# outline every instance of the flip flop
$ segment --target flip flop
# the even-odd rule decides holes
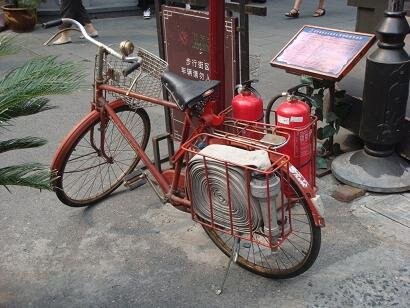
[[[289,12],[285,14],[286,17],[291,18],[298,18],[299,16],[299,10],[298,10],[294,8],[292,8]]]
[[[326,11],[324,8],[319,8],[313,13],[313,17],[319,17],[325,15]]]

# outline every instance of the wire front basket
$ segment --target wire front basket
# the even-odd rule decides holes
[[[123,70],[129,66],[130,64],[112,56],[111,54],[106,54],[103,61],[103,75],[104,83],[115,86],[147,96],[154,98],[162,99],[162,91],[161,74],[168,69],[168,63],[157,56],[142,48],[138,48],[137,55],[142,58],[142,66],[127,76],[123,76]],[[127,104],[134,108],[146,107],[152,105],[148,102],[136,99],[123,95],[115,93],[108,93],[114,98],[121,98],[125,100]],[[97,72],[98,64],[96,60],[96,62],[95,68]]]

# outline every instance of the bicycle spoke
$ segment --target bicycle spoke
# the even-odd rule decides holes
[[[320,237],[315,239],[313,229],[314,227],[313,220],[309,214],[309,208],[302,196],[298,195],[292,184],[290,184],[294,190],[291,203],[287,203],[283,209],[285,212],[285,219],[283,225],[279,224],[279,229],[283,234],[283,238],[279,238],[274,248],[270,248],[272,244],[268,234],[256,232],[252,234],[252,239],[246,240],[247,246],[240,251],[241,256],[238,260],[239,265],[254,272],[270,277],[293,277],[296,273],[305,271],[312,264],[318,253],[317,244],[320,248]],[[229,255],[231,252],[231,247],[229,241],[224,234],[216,230],[206,228],[207,232],[217,245],[219,247]],[[311,252],[315,249],[314,253]]]
[[[126,139],[114,124],[109,118],[103,131],[101,128],[100,118],[98,116],[90,126],[84,126],[84,134],[79,137],[78,142],[71,149],[65,163],[63,170],[59,170],[60,178],[59,182],[60,187],[56,187],[57,194],[62,201],[70,205],[72,203],[79,206],[86,205],[104,197],[115,189],[122,183],[122,179],[126,174],[130,173],[139,162],[139,158]],[[115,111],[122,122],[127,127],[138,144],[144,149],[148,141],[148,136],[150,129],[149,119],[145,111],[140,109],[132,110],[127,106],[123,105]],[[103,140],[101,140],[102,133],[104,136]],[[103,153],[99,150],[104,149]]]
[[[302,240],[307,242],[310,243],[310,240],[308,239],[306,239],[300,236],[295,233],[293,233],[293,235],[301,239]]]

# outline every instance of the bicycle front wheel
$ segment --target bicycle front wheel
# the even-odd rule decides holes
[[[121,185],[124,176],[130,173],[137,165],[140,159],[124,137],[107,115],[105,125],[101,125],[101,121],[99,112],[94,112],[92,116],[86,118],[71,134],[60,148],[59,158],[54,164],[53,169],[55,177],[52,182],[57,196],[64,204],[75,207],[86,206],[97,202],[106,197]],[[117,103],[111,107],[143,149],[145,149],[149,138],[150,128],[149,117],[144,109],[133,109],[122,103]]]
[[[238,265],[252,272],[266,277],[280,279],[294,277],[304,272],[312,266],[318,255],[321,243],[321,229],[314,224],[312,214],[303,196],[299,191],[295,183],[291,179],[287,185],[289,191],[286,193],[292,195],[287,202],[292,210],[292,232],[286,236],[279,247],[273,250],[265,246],[258,244],[258,242],[267,242],[268,240],[264,234],[254,234],[256,242],[240,239],[240,244],[239,253],[237,261]],[[220,250],[225,254],[230,257],[232,253],[232,249],[234,242],[234,237],[229,234],[204,226],[206,233]],[[285,176],[282,180],[286,180]]]

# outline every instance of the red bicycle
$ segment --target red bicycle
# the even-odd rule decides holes
[[[218,81],[199,81],[187,80],[167,71],[167,63],[144,49],[138,49],[136,58],[129,56],[133,48],[130,43],[123,43],[120,49],[122,54],[88,36],[82,25],[72,19],[64,19],[48,23],[44,27],[56,26],[62,22],[70,22],[78,27],[86,39],[100,47],[96,59],[94,93],[90,111],[69,133],[61,143],[54,157],[51,167],[55,174],[52,181],[55,193],[64,204],[75,207],[87,206],[105,198],[122,184],[137,186],[146,182],[150,184],[163,203],[170,203],[175,207],[191,214],[193,220],[201,224],[207,234],[221,251],[242,267],[262,276],[277,278],[288,278],[301,274],[313,264],[318,255],[321,242],[321,228],[324,224],[320,199],[315,190],[289,162],[289,157],[276,151],[287,142],[289,134],[271,124],[236,120],[231,117],[229,108],[218,114],[213,113],[214,98],[212,94],[218,86]],[[145,108],[149,105],[159,105],[175,110],[182,110],[185,116],[178,148],[170,157],[170,168],[162,172],[160,160],[156,154],[154,163],[145,151],[151,130],[150,120]],[[173,100],[168,101],[160,98],[164,86]],[[171,142],[175,141],[169,133],[166,137]],[[316,126],[313,118],[310,125]]]

